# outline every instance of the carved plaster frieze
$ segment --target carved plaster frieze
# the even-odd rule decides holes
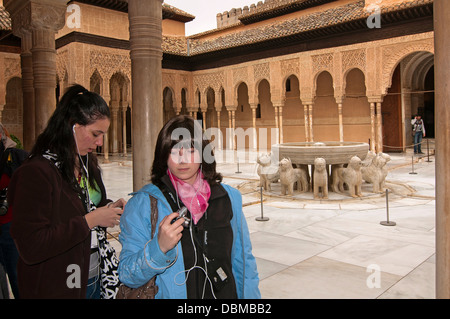
[[[67,50],[63,50],[65,51],[59,52],[57,53],[56,60],[56,65],[57,75],[59,80],[63,80],[68,71],[67,72],[68,58],[68,54]]]
[[[270,78],[270,66],[268,62],[264,63],[257,64],[253,66],[254,78],[255,83],[262,79],[267,79],[269,82]]]
[[[177,86],[175,86],[176,83],[175,78],[175,74],[169,73],[162,72],[162,88],[169,87],[172,89],[173,89]]]
[[[97,70],[100,76],[105,80],[109,80],[114,73],[121,73],[127,76],[130,81],[131,77],[131,60],[128,52],[120,53],[116,52],[116,53],[111,52],[111,50],[91,50],[89,56],[90,56],[89,63],[89,74],[93,74]]]
[[[11,58],[5,58],[4,61],[4,75],[5,83],[6,83],[12,78],[17,77],[21,78],[21,68],[20,61],[19,59]]]
[[[241,82],[245,82],[248,83],[248,68],[246,67],[242,67],[234,69],[233,70],[233,86],[235,86],[239,83]]]
[[[214,72],[216,73],[200,74],[194,75],[193,78],[194,87],[199,89],[200,92],[204,92],[205,93],[208,87],[210,87],[216,91],[220,90],[220,87],[224,85],[224,73],[222,72]]]
[[[334,58],[334,57],[333,53],[328,53],[324,54],[316,55],[311,56],[312,62],[313,72],[315,75],[322,71],[327,71],[331,73],[329,74],[333,74]]]
[[[342,74],[344,74],[349,70],[354,68],[358,68],[365,73],[366,67],[366,50],[364,49],[358,49],[356,50],[346,51],[342,53]]]
[[[285,60],[281,61],[281,70],[283,77],[286,77],[292,75],[292,74],[298,76],[296,77],[300,78],[299,61],[298,57],[293,59]]]

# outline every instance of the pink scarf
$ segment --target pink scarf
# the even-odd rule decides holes
[[[210,187],[208,183],[204,178],[203,174],[200,169],[196,179],[193,185],[185,182],[175,176],[168,170],[167,172],[176,191],[178,196],[191,213],[193,221],[196,225],[208,208],[208,201],[210,197],[211,193]]]

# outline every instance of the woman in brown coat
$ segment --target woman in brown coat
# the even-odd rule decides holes
[[[14,174],[8,190],[8,199],[13,211],[11,231],[20,255],[18,266],[18,279],[21,298],[74,298],[99,297],[100,290],[103,298],[114,297],[118,283],[117,268],[117,258],[106,240],[105,227],[111,227],[118,224],[125,201],[121,199],[113,203],[106,198],[106,194],[97,160],[91,152],[103,144],[103,136],[107,132],[110,122],[110,115],[108,106],[98,94],[89,91],[76,84],[68,89],[51,117],[45,130],[38,138],[29,158]],[[112,259],[105,261],[105,255]]]

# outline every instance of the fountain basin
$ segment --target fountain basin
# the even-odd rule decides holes
[[[274,155],[278,154],[278,160],[285,158],[290,158],[293,164],[302,164],[313,165],[316,158],[325,158],[327,165],[338,164],[343,164],[348,163],[353,156],[358,156],[361,160],[365,159],[369,150],[369,144],[358,142],[294,142],[292,143],[285,143],[272,145],[272,154]]]

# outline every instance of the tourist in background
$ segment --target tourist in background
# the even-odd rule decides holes
[[[414,141],[414,153],[417,154],[424,154],[421,149],[422,138],[426,136],[425,126],[421,117],[422,116],[418,114],[412,119],[411,123],[413,127]]]

